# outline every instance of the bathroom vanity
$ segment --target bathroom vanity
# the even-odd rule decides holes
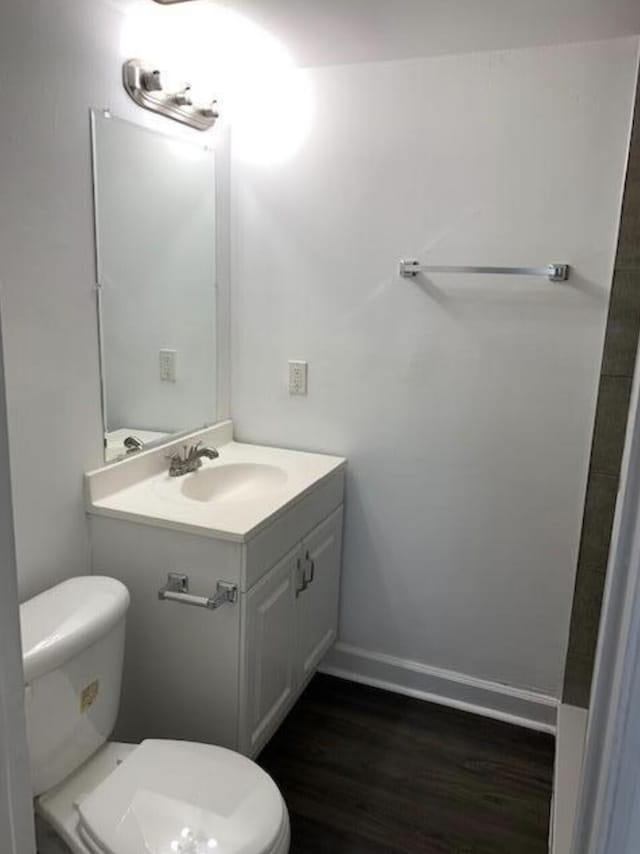
[[[233,443],[231,423],[225,423],[86,475],[87,510],[90,521],[93,572],[122,580],[130,592],[121,710],[114,737],[134,741],[154,737],[209,741],[255,756],[274,732],[335,640],[338,618],[345,459],[336,457]],[[167,456],[183,443],[197,441],[216,447],[220,455],[192,474],[169,478]]]

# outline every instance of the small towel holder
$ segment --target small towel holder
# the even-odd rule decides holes
[[[238,590],[237,585],[223,581],[217,581],[215,593],[211,596],[201,596],[192,594],[189,590],[189,577],[185,574],[169,571],[166,585],[158,591],[158,598],[163,601],[169,601],[214,610],[225,604],[236,604],[238,600]]]

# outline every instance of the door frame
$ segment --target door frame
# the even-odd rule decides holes
[[[0,591],[0,850],[9,854],[33,854],[35,847],[34,823],[24,716],[24,686],[19,624],[19,612],[9,458],[4,366],[0,316]]]
[[[581,788],[572,849],[573,854],[628,854],[636,851],[640,819],[640,657],[640,367],[636,365],[608,567],[589,712]]]

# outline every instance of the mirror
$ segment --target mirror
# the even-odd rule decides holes
[[[214,150],[116,118],[107,111],[92,111],[94,201],[105,459],[109,461],[161,441],[169,435],[195,429],[216,421],[216,207]]]

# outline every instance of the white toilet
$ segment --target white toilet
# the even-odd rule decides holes
[[[138,746],[108,741],[118,712],[125,630],[125,615],[130,601],[127,589],[115,579],[96,576],[72,578],[22,604],[20,610],[26,690],[25,703],[33,787],[38,815],[75,854],[286,854],[289,849],[289,820],[285,804],[273,780],[249,759],[233,751],[200,743],[148,739]]]

